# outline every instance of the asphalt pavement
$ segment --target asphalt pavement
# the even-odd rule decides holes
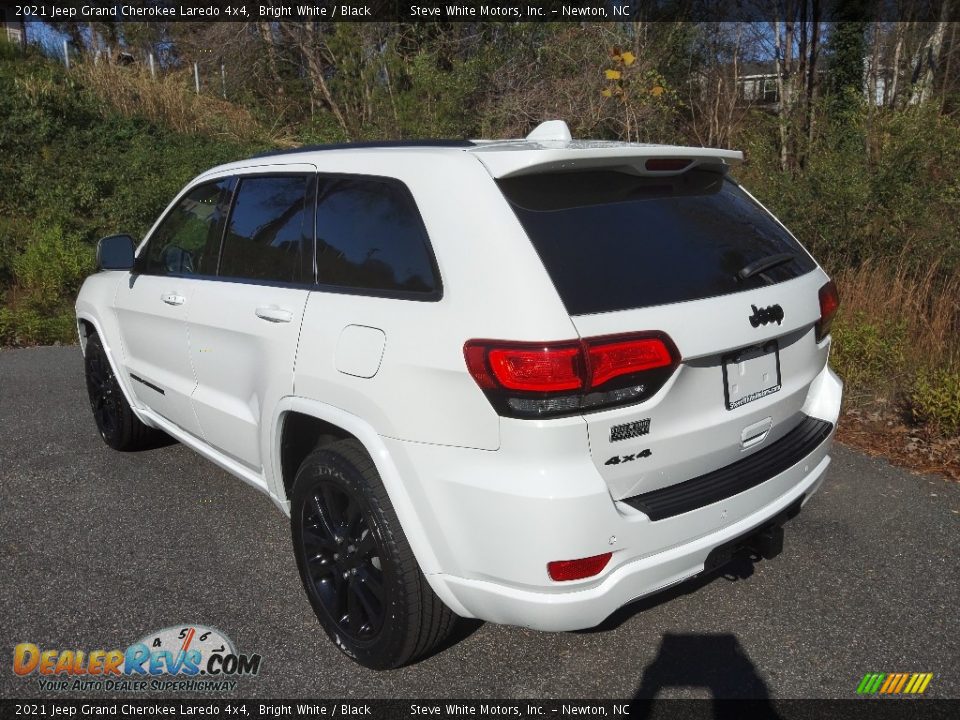
[[[320,630],[301,588],[290,546],[288,521],[267,498],[179,444],[136,453],[115,453],[100,441],[87,402],[78,347],[0,350],[0,659],[0,698],[52,697],[39,689],[36,674],[21,678],[12,673],[13,646],[27,641],[51,649],[122,649],[154,630],[193,622],[223,630],[242,652],[262,654],[260,674],[238,680],[235,690],[215,697],[418,698],[851,697],[867,672],[931,672],[926,696],[960,698],[960,552],[960,486],[938,476],[916,475],[838,445],[824,487],[787,527],[784,553],[772,561],[739,560],[721,571],[623,609],[597,630],[573,633],[544,633],[483,623],[464,623],[450,646],[414,666],[380,674],[356,666],[340,654]]]

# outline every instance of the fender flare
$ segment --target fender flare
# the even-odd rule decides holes
[[[77,311],[76,316],[77,322],[82,321],[90,323],[98,337],[105,352],[112,371],[130,408],[141,422],[151,428],[157,427],[151,420],[143,415],[130,386],[126,375],[120,371],[120,365],[106,337],[101,324],[97,318],[89,312]],[[81,341],[81,352],[84,357],[86,353],[86,343]]]
[[[421,570],[433,590],[447,606],[456,613],[468,617],[473,616],[453,596],[438,576],[441,571],[439,561],[424,530],[417,507],[410,497],[407,488],[389,451],[378,433],[368,422],[342,409],[317,401],[297,396],[286,396],[278,402],[273,414],[271,440],[271,462],[275,470],[281,467],[281,437],[284,415],[289,412],[295,412],[313,417],[336,426],[356,437],[371,457],[383,483],[403,530]],[[281,472],[273,471],[272,476],[279,486],[273,488],[278,497],[285,497]],[[289,515],[290,510],[288,498],[284,504]]]

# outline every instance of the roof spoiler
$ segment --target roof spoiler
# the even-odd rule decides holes
[[[495,179],[531,174],[592,169],[610,169],[651,176],[677,175],[698,166],[708,166],[724,172],[732,165],[743,161],[742,151],[711,148],[602,141],[582,141],[574,140],[566,123],[561,120],[551,120],[539,124],[525,139],[501,141],[477,141],[475,146],[467,150],[481,162]]]

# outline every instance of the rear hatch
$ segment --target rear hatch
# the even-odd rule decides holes
[[[563,164],[509,163],[498,156],[499,166],[490,169],[543,262],[581,338],[665,334],[676,365],[663,377],[653,374],[642,401],[584,411],[594,463],[616,499],[628,498],[703,475],[766,448],[800,424],[809,387],[826,363],[827,345],[815,339],[815,326],[821,315],[818,292],[828,279],[790,233],[727,174],[730,152],[714,156],[699,148],[686,157],[673,148],[673,157],[621,157],[618,161],[605,152],[600,165],[587,159]]]

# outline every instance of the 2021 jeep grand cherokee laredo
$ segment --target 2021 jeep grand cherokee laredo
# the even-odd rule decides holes
[[[363,145],[277,153],[214,168],[197,177],[176,197],[136,250],[128,236],[105,238],[98,247],[99,272],[87,279],[75,304],[91,402],[100,433],[114,449],[132,448],[160,429],[260,490],[291,516],[294,553],[309,598],[325,630],[347,654],[370,667],[394,667],[435,648],[458,615],[555,631],[594,626],[624,604],[701,572],[746,542],[775,555],[784,519],[796,513],[822,482],[843,386],[827,365],[830,323],[839,301],[831,281],[786,229],[726,174],[739,152],[698,148],[572,141],[564,124],[553,120],[523,140]]]

